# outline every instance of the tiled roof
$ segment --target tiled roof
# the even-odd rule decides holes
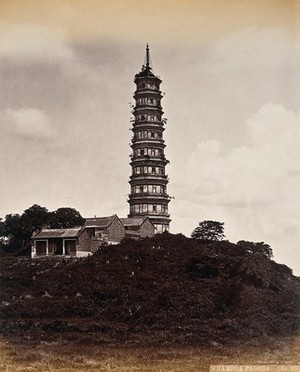
[[[113,215],[113,216],[104,217],[86,218],[85,225],[83,226],[88,227],[96,227],[107,228],[111,223],[116,216],[117,215]]]
[[[136,216],[138,217],[126,218],[120,218],[120,220],[122,223],[124,227],[135,226],[141,226],[144,221],[147,217],[143,216],[142,217]]]
[[[76,238],[81,230],[81,228],[73,228],[71,229],[44,229],[37,233],[32,236],[33,239],[50,238]]]

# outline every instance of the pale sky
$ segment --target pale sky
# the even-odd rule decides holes
[[[208,219],[224,222],[226,238],[232,241],[245,240],[270,243],[277,261],[293,268],[295,274],[300,275],[300,157],[299,32],[300,2],[296,0],[170,0],[145,2],[133,0],[116,1],[82,0],[0,0],[0,114],[1,136],[0,163],[0,218],[9,213],[20,213],[35,203],[53,210],[63,206],[77,208],[84,217],[118,214],[121,218],[128,214],[127,196],[129,192],[130,116],[129,102],[133,102],[134,76],[139,71],[144,60],[145,46],[149,42],[154,71],[163,79],[163,108],[168,119],[165,135],[167,145],[166,154],[170,161],[166,171],[170,175],[169,194],[175,197],[170,203],[171,231],[189,235],[199,222]]]

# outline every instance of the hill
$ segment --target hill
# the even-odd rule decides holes
[[[214,342],[228,342],[236,340],[262,339],[271,336],[285,336],[293,334],[299,329],[300,281],[287,266],[279,264],[262,255],[250,253],[243,248],[228,242],[216,242],[203,244],[182,235],[164,234],[140,241],[127,240],[116,246],[108,246],[90,257],[69,259],[56,257],[39,259],[19,258],[1,258],[1,309],[0,333],[6,338],[24,335],[29,338],[48,339],[57,338],[58,334],[65,339],[104,344],[136,344],[152,345],[164,343],[198,345]]]

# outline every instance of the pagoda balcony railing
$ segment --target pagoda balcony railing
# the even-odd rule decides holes
[[[161,130],[162,132],[165,130],[164,125],[165,127],[165,123],[162,121],[135,121],[133,122],[132,123],[132,127],[131,129],[132,131],[147,128],[152,129],[150,128]]]
[[[165,212],[138,212],[140,213],[134,212],[130,212],[130,215],[133,216],[138,215],[143,216],[147,215],[145,216],[152,217],[170,217],[170,214]]]
[[[152,119],[154,120],[150,120],[147,118],[143,119],[135,119],[133,123],[137,125],[138,124],[150,124],[163,125],[165,121],[157,119],[156,120]]]
[[[159,174],[155,174],[149,173],[151,174],[135,174],[130,176],[130,179],[133,180],[146,180],[157,179],[161,179],[169,181],[169,177],[167,175]]]
[[[161,129],[159,130],[163,131],[165,130],[164,125],[166,124],[162,121],[149,121],[145,120],[147,121],[136,121],[132,122],[132,130],[135,129],[141,129],[145,127],[154,128]]]
[[[154,161],[156,164],[159,161],[163,163],[168,164],[169,162],[170,161],[165,158],[166,157],[146,155],[143,155],[139,156],[134,156],[130,157],[131,159],[131,163],[137,162]]]
[[[162,109],[162,106],[156,102],[157,103],[152,103],[146,102],[148,103],[135,103],[137,104],[133,107],[132,111],[133,111],[138,108],[144,109],[151,108],[155,108]]]
[[[146,110],[154,111],[152,110],[162,111],[162,106],[153,104],[148,104],[149,103],[145,104],[140,104],[136,105],[132,111],[133,114],[138,111],[148,111]]]
[[[156,88],[151,88],[145,87],[147,88],[141,88],[137,89],[134,93],[134,98],[137,95],[147,94],[148,93],[152,93],[152,94],[154,93],[161,96],[162,98],[163,94],[162,91]]]
[[[165,156],[166,155],[150,155],[146,154],[140,155],[135,155],[132,153],[128,156],[133,160],[137,160],[152,159],[152,158],[156,160],[158,157],[161,160],[167,160]]]
[[[170,195],[169,195],[165,193],[158,193],[143,192],[139,193],[133,193],[128,195],[129,199],[141,197],[152,197],[150,198],[156,197],[160,197],[165,198],[170,200],[171,199]]]
[[[166,143],[165,142],[165,140],[161,138],[152,138],[154,137],[140,138],[132,137],[131,140],[132,142],[137,143],[142,143],[149,142],[154,143],[154,142],[162,144]]]

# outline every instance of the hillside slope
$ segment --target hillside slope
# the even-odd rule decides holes
[[[236,339],[262,338],[267,336],[288,335],[299,330],[300,290],[300,279],[293,276],[290,269],[263,256],[249,253],[242,248],[228,242],[216,242],[208,244],[201,244],[182,235],[164,234],[138,242],[128,240],[117,246],[109,246],[92,256],[79,259],[50,258],[46,259],[6,258],[1,259],[1,313],[0,329],[4,338],[25,334],[29,337],[47,338],[56,337],[58,333],[69,339],[83,339],[87,342],[106,343],[133,343],[154,344],[158,343],[201,344],[211,341],[222,342]]]

